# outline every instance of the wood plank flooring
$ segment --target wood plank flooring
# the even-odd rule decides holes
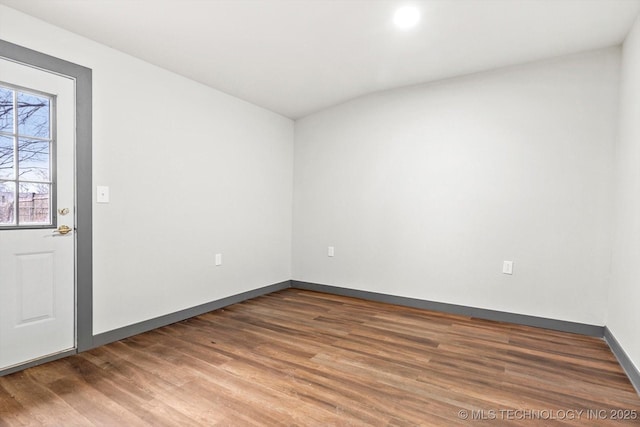
[[[640,425],[640,399],[606,344],[602,339],[439,313],[289,288],[70,357],[0,378],[0,426],[266,426],[287,425],[312,426],[509,425]]]

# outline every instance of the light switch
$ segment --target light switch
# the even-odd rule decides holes
[[[333,246],[329,246],[328,249],[328,256],[330,257],[334,257],[334,252],[335,254],[334,248]]]
[[[215,265],[218,266],[222,265],[222,254],[215,254]]]
[[[97,203],[109,203],[110,196],[109,195],[109,187],[107,186],[97,186]]]

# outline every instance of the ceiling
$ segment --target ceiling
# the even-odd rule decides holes
[[[438,80],[489,69],[620,44],[629,30],[640,9],[640,0],[266,0],[0,0],[4,4],[212,87],[294,119],[365,94],[392,88]],[[403,31],[396,29],[392,22],[394,10],[405,4],[415,5],[423,15],[417,27]]]

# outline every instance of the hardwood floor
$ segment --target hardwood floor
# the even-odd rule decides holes
[[[229,307],[70,357],[0,378],[0,426],[83,426],[298,425],[302,426],[353,425],[551,425],[640,425],[640,399],[609,349],[601,339],[439,313],[295,289],[288,289]],[[612,420],[616,415],[627,420]]]

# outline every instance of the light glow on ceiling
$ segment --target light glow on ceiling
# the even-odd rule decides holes
[[[399,29],[403,30],[407,30],[414,27],[419,22],[420,18],[420,12],[416,7],[410,6],[398,8],[394,15],[394,23]]]

